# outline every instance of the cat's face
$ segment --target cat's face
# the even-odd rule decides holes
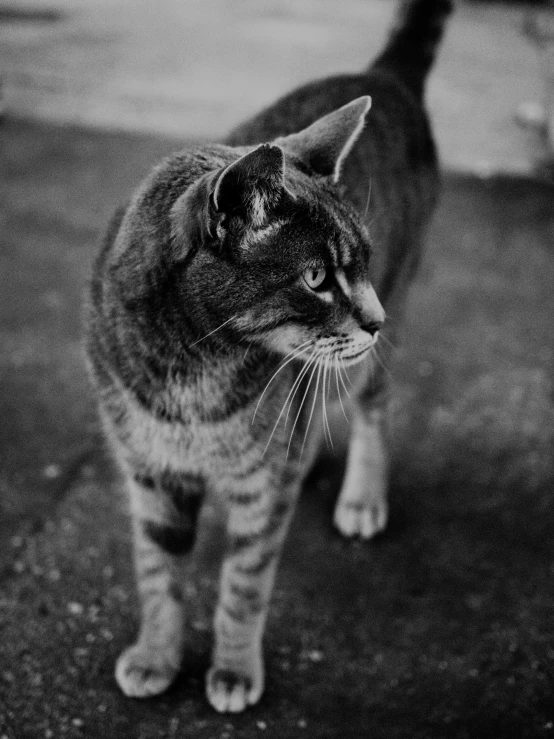
[[[369,262],[371,249],[367,232],[354,213],[320,184],[291,204],[289,217],[276,220],[268,235],[237,263],[236,278],[245,298],[233,322],[246,340],[253,340],[285,356],[296,349],[303,358],[318,355],[333,362],[348,364],[361,360],[375,343],[378,330],[384,319],[384,312],[369,281]]]
[[[207,220],[204,249],[199,250],[187,273],[187,281],[194,293],[191,297],[200,305],[210,327],[222,326],[220,337],[227,336],[239,344],[255,343],[279,354],[348,365],[361,360],[373,346],[385,317],[383,309],[369,281],[370,240],[368,232],[353,209],[341,199],[336,184],[345,144],[333,140],[334,147],[326,166],[319,151],[319,171],[296,165],[306,161],[309,157],[285,139],[282,147],[265,145],[243,156],[214,177],[208,188]],[[360,111],[344,132],[348,146],[352,145],[352,125],[358,124]],[[313,155],[314,143],[311,135],[308,144]],[[286,170],[284,148],[289,156]]]

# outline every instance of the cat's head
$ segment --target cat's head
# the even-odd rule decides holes
[[[361,132],[371,98],[364,96],[322,118],[303,131],[244,152],[229,164],[204,176],[176,202],[171,215],[179,242],[196,245],[187,263],[185,300],[202,334],[212,332],[219,341],[253,342],[284,355],[296,352],[307,360],[315,351],[324,360],[353,363],[362,359],[374,343],[386,315],[369,281],[370,237],[358,214],[340,195],[339,186],[342,164]]]

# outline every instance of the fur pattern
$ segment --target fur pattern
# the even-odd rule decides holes
[[[329,434],[325,402],[333,395],[343,402],[345,367],[356,365],[359,377],[354,395],[352,433],[345,478],[335,512],[335,524],[344,535],[368,538],[386,526],[387,457],[382,428],[387,396],[386,379],[372,352],[388,311],[388,335],[394,335],[439,187],[435,151],[422,100],[424,83],[451,4],[446,0],[403,1],[389,44],[368,71],[316,81],[296,90],[232,132],[225,142],[184,150],[164,160],[145,180],[126,207],[116,213],[94,266],[87,311],[87,356],[106,432],[125,477],[131,503],[138,587],[142,608],[139,638],[118,660],[115,677],[126,695],[141,697],[158,694],[170,685],[182,665],[184,620],[182,568],[194,545],[198,514],[207,490],[222,500],[227,512],[227,545],[215,618],[215,648],[206,684],[207,698],[217,711],[239,712],[260,698],[264,685],[262,638],[277,562],[301,486],[316,453],[320,429]]]

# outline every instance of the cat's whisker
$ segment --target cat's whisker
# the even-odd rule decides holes
[[[325,365],[323,369],[323,388],[322,392],[323,408],[323,416],[325,424],[329,433],[329,441],[331,445],[331,449],[333,449],[333,440],[331,436],[331,428],[329,425],[329,418],[327,414],[327,401],[329,397],[329,363],[331,356],[328,352],[325,362]]]
[[[303,406],[309,392],[309,389],[314,375],[317,368],[320,354],[320,350],[316,350],[310,359],[307,365],[313,367],[299,406],[291,431],[287,448],[287,459],[294,434],[297,423],[300,417]],[[300,381],[289,404],[289,408],[287,412],[287,418],[291,408],[295,395],[300,386]],[[308,373],[304,373],[304,377]]]
[[[246,360],[246,358],[251,348],[253,341],[252,339],[248,345],[244,354],[243,358],[243,362],[247,361]]]
[[[339,357],[339,361],[342,369],[351,388],[353,387],[353,384],[348,372],[346,365],[345,366],[344,361],[340,355]],[[350,393],[346,387],[343,380],[343,384],[348,395],[350,398]],[[341,372],[341,380],[343,376]]]
[[[329,383],[328,372],[330,359],[331,355],[328,352],[325,362],[323,366],[323,381],[322,396],[323,414],[324,430],[326,427],[328,435],[328,439],[332,449],[334,448],[328,417],[326,403],[326,392],[325,385],[327,379],[327,396],[329,392]]]
[[[296,426],[299,419],[306,399],[308,395],[309,391],[315,372],[318,367],[318,361],[321,354],[319,350],[313,358],[313,368],[307,383],[307,385],[302,398],[291,432],[287,449],[287,459]],[[309,360],[312,361],[312,358]]]
[[[398,349],[397,348],[391,340],[385,335],[383,331],[379,331],[379,340],[384,341],[394,350]]]
[[[340,379],[342,385],[348,397],[350,398],[351,396],[350,392],[347,387],[344,380],[343,376],[343,372],[344,368],[341,361],[340,357],[341,356],[337,357],[337,362],[338,372]]]
[[[260,405],[265,394],[271,383],[279,373],[283,369],[291,362],[301,357],[308,349],[308,345],[312,344],[312,340],[308,340],[292,350],[280,361],[280,365],[271,377],[265,386],[258,400],[251,423],[253,424]]]
[[[346,413],[342,399],[339,383],[339,377],[338,364],[335,360],[334,364],[337,393],[339,400],[340,405],[344,416],[347,421],[349,420]]]
[[[236,314],[225,321],[219,326],[191,344],[189,348],[193,347],[218,331],[237,317]]]
[[[363,218],[364,218],[364,220],[368,213],[369,209],[371,196],[372,186],[372,180],[370,176],[369,183],[368,192],[366,205]]]
[[[317,361],[318,355],[318,351],[316,347],[312,353],[312,354],[298,375],[285,402],[285,405],[288,401],[288,407],[285,419],[285,428],[288,423],[289,414],[297,392],[303,378],[307,373],[313,361]]]
[[[325,373],[326,365],[326,359],[324,358],[322,362],[322,422],[324,433],[325,440],[328,444],[327,427],[325,421],[325,385],[326,377]]]
[[[271,433],[263,453],[262,457],[265,455],[281,419],[286,408],[289,397],[293,391],[294,385],[293,385],[283,405],[276,421],[274,425]],[[308,364],[308,367],[310,363],[313,359],[314,354],[316,350],[314,350],[308,361],[299,374],[302,375]]]
[[[330,350],[327,354],[327,360],[325,364],[329,372],[328,371],[327,378],[327,398],[329,398],[329,394],[331,391],[331,384],[329,375],[330,375],[331,362],[333,358],[333,350],[331,347],[331,352]]]
[[[376,346],[373,346],[371,350],[371,356],[373,356],[377,361],[386,374],[391,378],[392,378],[392,374],[388,368],[386,366],[381,358],[378,354],[377,351]]]
[[[318,362],[317,366],[318,370],[316,381],[316,386],[314,392],[314,396],[308,420],[300,453],[300,457],[301,457],[306,443],[311,422],[314,412],[317,399],[317,395],[319,387],[322,367],[322,363]],[[311,377],[310,380],[311,383]]]

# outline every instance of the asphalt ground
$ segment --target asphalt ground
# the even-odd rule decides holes
[[[216,588],[217,538],[203,540],[189,588],[191,636],[181,677],[166,695],[142,703],[123,697],[112,678],[115,658],[136,634],[137,615],[130,555],[130,533],[117,478],[101,439],[81,355],[80,296],[107,216],[158,159],[180,145],[174,140],[12,120],[2,122],[0,305],[0,738],[70,737],[103,738],[200,737],[208,739],[314,737],[554,737],[554,458],[554,399],[551,380],[554,361],[554,215],[552,186],[522,179],[448,176],[422,268],[412,291],[404,335],[395,359],[386,358],[396,389],[390,428],[393,455],[390,526],[385,534],[368,544],[345,542],[331,527],[331,511],[340,481],[342,457],[321,462],[306,487],[284,552],[266,633],[267,689],[259,705],[239,716],[217,716],[202,697],[211,642],[210,623]]]

